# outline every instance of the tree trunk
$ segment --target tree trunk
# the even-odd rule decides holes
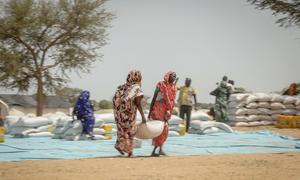
[[[37,78],[37,93],[36,97],[37,101],[36,114],[37,116],[41,116],[43,115],[44,99],[43,84],[42,77],[42,73],[38,73]]]

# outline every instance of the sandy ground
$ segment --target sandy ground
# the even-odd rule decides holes
[[[75,160],[42,160],[14,162],[0,162],[0,180],[46,180],[61,179],[84,180],[95,179],[99,180],[106,179],[142,179],[146,180],[165,179],[179,179],[216,180],[270,180],[300,180],[300,153],[282,153],[280,154],[253,154],[239,155],[235,154],[229,155],[211,155],[199,156],[177,157],[162,157],[156,158],[146,157],[124,158],[115,157],[111,158],[98,158]],[[235,128],[235,130],[246,131],[252,131],[266,129],[276,131],[282,134],[300,138],[300,129],[279,129],[271,127],[239,128]]]

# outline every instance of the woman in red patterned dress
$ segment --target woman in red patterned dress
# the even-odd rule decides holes
[[[171,115],[174,105],[176,94],[176,89],[177,91],[175,79],[176,79],[176,73],[171,71],[164,76],[164,81],[161,81],[157,84],[155,92],[151,103],[150,110],[148,118],[150,119],[164,121],[165,123],[164,129],[161,135],[153,139],[152,143],[154,147],[152,154],[152,156],[166,155],[163,150],[163,145],[166,140],[168,136],[168,121],[171,117]],[[158,154],[154,153],[158,147],[160,148]]]

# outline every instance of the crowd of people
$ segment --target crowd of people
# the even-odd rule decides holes
[[[197,101],[196,90],[191,85],[192,80],[190,78],[186,78],[185,85],[179,87],[177,84],[178,78],[175,72],[170,71],[166,73],[162,81],[159,81],[156,86],[150,106],[148,117],[149,120],[156,120],[164,122],[164,128],[161,134],[152,140],[153,150],[151,154],[153,156],[166,155],[163,150],[163,146],[168,136],[168,121],[171,117],[175,103],[177,91],[179,91],[178,106],[179,104],[179,115],[181,118],[186,120],[186,133],[189,129],[192,109],[197,110]],[[142,123],[146,123],[146,118],[141,104],[144,94],[141,88],[142,76],[141,72],[137,70],[130,71],[124,84],[118,86],[113,98],[113,103],[114,115],[117,128],[117,138],[115,148],[122,155],[132,156],[133,144],[135,133],[136,114],[138,110],[142,118]],[[92,131],[95,122],[93,106],[89,99],[90,95],[89,91],[82,91],[79,96],[73,111],[73,117],[82,121],[83,127],[82,133],[93,139]],[[226,75],[215,90],[216,101],[215,108],[211,110],[217,121],[225,122],[228,121],[227,112],[227,102],[229,95],[233,88],[233,80],[229,85]],[[158,148],[160,150],[156,152]]]
[[[150,120],[164,121],[164,128],[161,134],[152,140],[152,144],[154,147],[151,156],[157,156],[164,155],[163,146],[168,136],[168,121],[171,117],[175,102],[177,91],[179,91],[178,103],[179,107],[179,115],[181,118],[186,120],[186,132],[190,131],[189,130],[192,109],[197,110],[197,101],[196,90],[191,85],[192,80],[190,78],[186,78],[184,86],[177,86],[178,77],[177,77],[175,72],[170,71],[165,74],[163,80],[157,83],[151,103],[148,118]],[[142,78],[141,72],[137,70],[130,71],[124,84],[118,86],[113,98],[113,107],[115,120],[117,128],[117,139],[115,145],[115,149],[122,155],[132,156],[134,136],[135,136],[135,127],[137,110],[141,115],[142,119],[142,123],[146,123],[146,118],[142,106],[142,101],[144,94],[141,88]],[[234,80],[228,80],[228,76],[224,76],[219,84],[218,82],[216,89],[209,94],[215,96],[215,104],[208,113],[211,116],[218,122],[228,122],[228,102],[230,94],[234,93]],[[74,108],[73,114],[77,119],[82,121],[83,125],[83,129],[82,133],[87,135],[93,140],[93,136],[92,132],[95,121],[93,107],[89,99],[90,95],[88,91],[82,91]],[[293,83],[285,93],[288,94],[295,94],[297,91]],[[160,150],[156,152],[158,148]]]

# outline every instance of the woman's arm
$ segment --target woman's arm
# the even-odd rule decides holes
[[[142,110],[141,102],[143,98],[143,96],[139,96],[134,99],[136,100],[134,100],[137,107],[142,117],[142,123],[146,123],[146,119],[144,115],[143,108]]]
[[[156,88],[151,102],[150,109],[149,111],[148,118],[150,118],[150,115],[153,109],[154,104],[157,98],[159,90],[160,89]]]

